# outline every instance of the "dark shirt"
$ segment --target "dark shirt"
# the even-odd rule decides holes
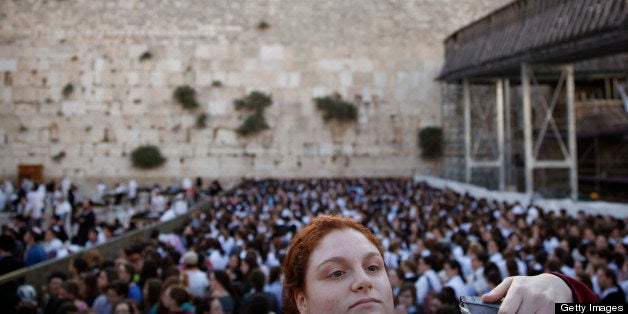
[[[274,294],[267,292],[263,292],[259,293],[257,292],[255,293],[248,293],[243,297],[242,301],[241,312],[246,314],[247,307],[252,304],[253,299],[256,297],[262,297],[268,301],[269,310],[275,313],[279,313],[279,305],[277,300]]]
[[[626,296],[622,288],[616,285],[616,286],[608,289],[608,293],[606,290],[602,292],[606,294],[601,298],[600,303],[607,304],[622,304],[626,303]]]
[[[7,309],[13,309],[18,302],[18,298],[16,292],[18,287],[21,283],[21,280],[14,280],[1,285],[0,286],[0,304]],[[19,269],[24,266],[22,262],[14,257],[10,255],[6,256],[0,256],[0,275],[3,275]]]
[[[27,248],[25,259],[25,266],[31,266],[44,261],[46,260],[47,256],[44,249],[43,248],[40,244],[35,244]]]

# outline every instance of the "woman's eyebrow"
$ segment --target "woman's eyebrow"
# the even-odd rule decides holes
[[[316,270],[318,270],[326,264],[329,263],[333,262],[338,263],[342,263],[346,261],[346,259],[340,256],[336,256],[326,259],[317,265]],[[365,254],[364,254],[362,258],[363,260],[368,259],[373,257],[377,257],[381,256],[379,252],[369,252]]]
[[[337,263],[341,263],[345,261],[346,260],[342,257],[337,256],[333,257],[326,259],[317,265],[316,270],[318,270],[325,265],[325,264],[334,262]]]

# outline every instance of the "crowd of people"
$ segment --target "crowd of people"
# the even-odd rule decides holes
[[[153,234],[144,242],[130,245],[114,259],[103,258],[96,249],[87,250],[72,262],[67,273],[48,274],[48,286],[36,288],[24,285],[2,296],[23,313],[119,313],[281,313],[283,303],[281,266],[294,235],[320,214],[337,214],[354,219],[374,232],[384,249],[383,257],[393,294],[396,313],[457,313],[459,296],[480,296],[500,284],[506,277],[554,272],[573,277],[587,285],[603,303],[625,303],[628,289],[628,261],[625,256],[628,237],[626,221],[607,215],[592,216],[582,212],[570,217],[565,211],[553,212],[527,204],[498,202],[434,188],[408,178],[357,178],[353,179],[265,180],[247,180],[230,192],[211,196],[209,210],[187,212],[190,221],[177,232],[170,234]],[[0,265],[22,255],[14,255],[16,247],[33,248],[32,228],[24,230],[23,238],[3,232],[14,227],[3,228],[0,244]],[[163,207],[165,213],[172,205]]]

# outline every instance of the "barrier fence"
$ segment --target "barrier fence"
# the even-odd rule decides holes
[[[67,273],[68,268],[73,259],[86,253],[91,250],[97,250],[106,259],[115,259],[119,254],[121,250],[127,247],[132,243],[143,241],[148,239],[153,230],[158,230],[160,234],[166,233],[170,233],[183,225],[189,218],[189,214],[197,210],[208,210],[210,203],[209,201],[204,201],[190,208],[187,214],[175,217],[174,219],[164,222],[154,222],[143,228],[131,231],[98,246],[80,251],[61,258],[51,259],[32,266],[23,268],[7,274],[0,276],[0,287],[4,284],[9,282],[18,281],[25,284],[31,285],[37,289],[40,286],[47,283],[47,276],[53,272],[58,271]]]

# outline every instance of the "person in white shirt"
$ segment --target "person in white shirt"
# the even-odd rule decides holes
[[[48,258],[56,257],[60,257],[65,254],[59,251],[64,250],[64,245],[62,241],[58,238],[53,229],[49,228],[51,229],[46,230],[44,237],[44,241],[42,244]]]
[[[168,201],[166,197],[158,190],[154,190],[151,197],[151,212],[156,213],[163,213],[166,209],[168,205]]]
[[[183,193],[180,193],[176,195],[174,203],[172,207],[174,208],[175,215],[179,216],[184,214],[187,213],[188,209],[188,205],[187,201],[184,197]]]
[[[469,254],[471,262],[472,272],[467,279],[467,285],[470,290],[472,296],[479,296],[487,292],[488,292],[488,285],[484,277],[484,267],[488,260],[488,257],[484,250],[482,246],[473,246],[470,250]]]
[[[88,230],[88,239],[84,246],[85,248],[89,248],[97,246],[105,242],[105,238],[101,234],[101,232],[95,227],[93,227]]]
[[[470,291],[465,282],[461,276],[461,267],[459,263],[454,259],[450,259],[444,262],[444,270],[447,277],[447,281],[443,285],[454,289],[456,295],[456,299],[458,299],[462,296],[466,296],[471,295]]]
[[[137,191],[138,185],[136,181],[137,180],[131,179],[128,184],[127,197],[133,207],[136,205],[137,199]]]
[[[207,292],[209,285],[209,279],[207,275],[204,271],[200,270],[198,266],[199,260],[198,254],[194,251],[188,251],[182,256],[183,264],[186,266],[182,273],[184,279],[184,283],[188,288],[191,294],[197,297],[202,298]]]
[[[425,298],[430,292],[436,293],[440,292],[442,288],[440,280],[437,273],[433,268],[436,263],[436,259],[434,255],[424,256],[420,256],[418,260],[418,268],[421,275],[417,281],[416,280],[415,285],[417,292],[417,304],[421,305],[424,304]]]

